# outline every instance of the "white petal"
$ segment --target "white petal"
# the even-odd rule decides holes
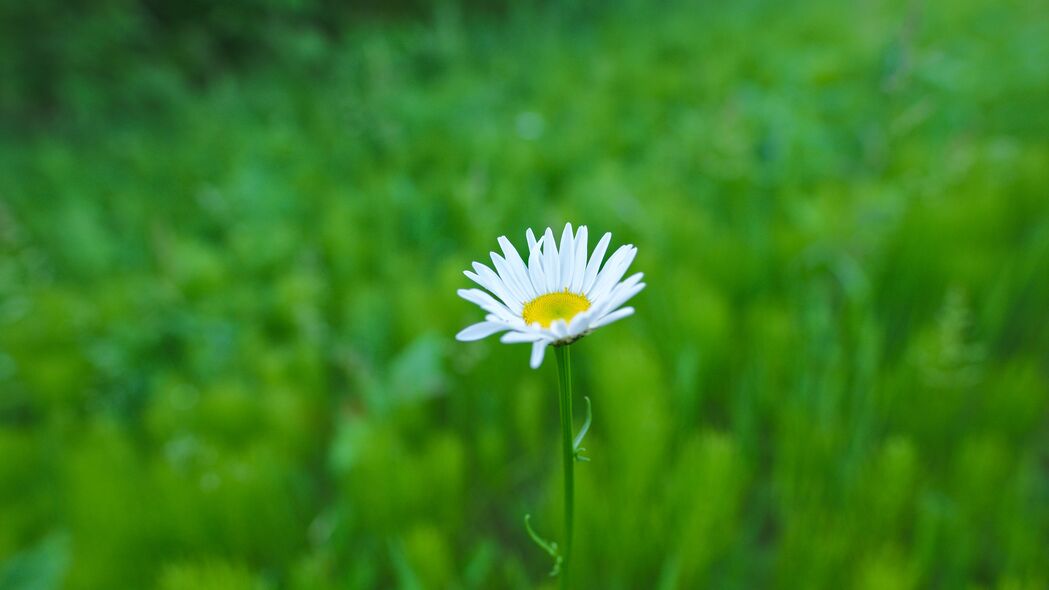
[[[457,292],[460,297],[478,305],[483,309],[497,316],[501,319],[511,321],[517,317],[510,312],[508,308],[494,299],[491,295],[479,289],[459,289]]]
[[[567,330],[569,336],[577,336],[587,331],[590,325],[591,320],[594,316],[592,314],[584,312],[576,315],[568,325]]]
[[[599,269],[612,236],[610,232],[606,232],[599,241],[594,250],[587,264],[585,274],[582,290],[584,294],[589,292],[596,279]]]
[[[573,274],[571,282],[569,286],[570,291],[574,293],[580,293],[585,275],[587,250],[588,232],[586,225],[578,228],[575,240],[575,249],[573,267]]]
[[[502,300],[510,310],[516,313],[520,313],[522,306],[520,299],[512,293],[494,271],[482,264],[475,262],[473,264],[476,273],[469,271],[464,271],[465,275],[479,285],[491,292]]]
[[[538,243],[532,229],[528,228],[526,231],[526,237],[528,245],[529,253],[537,247]]]
[[[505,236],[501,236],[498,240],[503,252],[513,285],[518,290],[523,303],[535,297],[534,289],[532,287],[530,280],[528,280],[524,262],[516,249],[512,244]]]
[[[505,258],[495,252],[491,252],[490,255],[495,270],[508,291],[510,293],[520,301],[526,301],[526,296]]]
[[[513,276],[505,259],[495,252],[491,252],[490,255],[498,275],[513,295],[523,301],[527,300],[520,287],[513,281]]]
[[[534,291],[537,295],[546,293],[546,277],[543,266],[542,248],[545,238],[542,238],[530,251],[528,266],[528,273]]]
[[[486,321],[474,324],[462,330],[456,335],[456,339],[460,341],[472,341],[479,340],[495,333],[509,329],[509,326],[503,323]]]
[[[542,334],[538,332],[530,332],[510,331],[503,335],[500,339],[501,342],[506,343],[515,343],[534,342],[543,338]]]
[[[604,296],[623,276],[636,255],[637,251],[632,245],[623,245],[609,259],[599,274],[594,284],[586,294],[589,299],[596,300]]]
[[[553,321],[549,329],[553,333],[556,338],[561,339],[565,338],[569,335],[567,322],[563,319],[558,319]]]
[[[635,311],[633,307],[625,307],[606,315],[591,324],[590,329],[596,329],[614,322],[618,320],[632,315]]]
[[[566,223],[560,242],[559,257],[561,269],[560,284],[561,288],[567,288],[572,282],[573,278],[575,254],[574,235],[571,223]]]
[[[635,273],[635,274],[620,282],[600,296],[595,292],[593,302],[589,311],[596,312],[597,316],[613,309],[611,302],[617,295],[631,288],[640,283],[645,273]]]
[[[625,282],[619,285],[611,292],[606,300],[601,306],[601,315],[614,311],[645,288],[646,283],[629,284]]]
[[[522,302],[527,302],[535,298],[537,294],[529,275],[527,266],[523,260],[519,260],[518,262],[511,264],[510,269],[514,274],[516,279],[522,290],[525,297]]]
[[[546,293],[553,292],[559,290],[560,272],[559,260],[556,242],[551,228],[547,228],[544,234],[543,255],[543,269],[546,276]]]
[[[531,368],[536,369],[541,365],[548,342],[545,340],[534,341],[531,355],[530,364]]]
[[[498,316],[494,314],[487,314],[485,320],[502,323],[508,326],[508,329],[517,330],[523,330],[528,329],[521,317],[515,317],[509,320]]]

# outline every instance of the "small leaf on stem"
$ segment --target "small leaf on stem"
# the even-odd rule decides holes
[[[559,575],[562,562],[562,558],[559,554],[556,542],[547,541],[541,537],[535,532],[530,523],[530,514],[526,514],[524,519],[527,532],[531,539],[554,559],[554,565],[549,575],[552,577]]]

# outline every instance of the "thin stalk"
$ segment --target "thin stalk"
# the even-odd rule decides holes
[[[564,513],[565,523],[564,532],[565,536],[563,558],[560,575],[560,588],[565,589],[570,587],[569,583],[573,530],[574,476],[574,450],[572,430],[572,395],[570,350],[568,344],[555,347],[559,379],[559,399],[563,449],[564,489]]]

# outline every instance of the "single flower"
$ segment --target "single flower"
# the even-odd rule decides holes
[[[532,230],[527,230],[528,260],[527,265],[512,243],[504,236],[497,239],[503,254],[490,253],[495,270],[478,262],[473,263],[473,271],[465,271],[465,275],[485,289],[460,289],[457,294],[488,312],[485,321],[471,325],[458,333],[456,339],[471,342],[503,331],[502,343],[532,343],[531,367],[539,368],[547,346],[571,343],[596,329],[633,314],[633,307],[620,307],[645,287],[641,272],[621,281],[638,250],[632,245],[620,246],[602,266],[612,235],[606,232],[588,257],[588,230],[584,225],[574,234],[571,224],[566,224],[559,245],[549,227],[538,241]]]

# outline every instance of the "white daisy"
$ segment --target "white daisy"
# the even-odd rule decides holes
[[[611,239],[611,232],[604,235],[588,258],[587,246],[588,234],[585,225],[573,234],[571,223],[566,225],[558,245],[549,227],[538,241],[531,229],[527,230],[528,260],[527,265],[505,235],[498,239],[503,254],[490,253],[495,270],[477,262],[473,263],[474,272],[465,271],[465,275],[485,289],[460,289],[457,294],[488,312],[485,321],[469,326],[458,333],[456,338],[461,341],[475,341],[500,332],[507,332],[500,338],[503,343],[532,343],[531,365],[534,369],[540,366],[547,346],[569,344],[598,328],[633,314],[634,308],[621,306],[645,287],[641,272],[620,281],[638,252],[634,245],[624,245],[617,249],[602,267],[602,262]]]

